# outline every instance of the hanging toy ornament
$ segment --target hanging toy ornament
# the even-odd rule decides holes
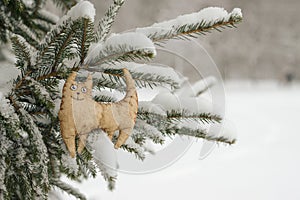
[[[86,82],[81,83],[75,81],[76,76],[76,72],[72,72],[66,81],[63,88],[63,94],[59,114],[58,113],[60,124],[61,134],[64,141],[71,156],[71,157],[75,157],[76,151],[75,137],[79,138],[77,153],[81,153],[84,148],[88,134],[93,130],[101,128],[103,130],[107,133],[111,140],[116,130],[119,130],[119,136],[114,146],[117,150],[127,140],[133,129],[136,119],[138,107],[138,98],[135,86],[135,83],[127,69],[123,69],[123,71],[126,83],[126,94],[124,98],[118,102],[112,103],[99,103],[93,100],[92,95],[92,88],[93,84],[91,75],[88,75]]]

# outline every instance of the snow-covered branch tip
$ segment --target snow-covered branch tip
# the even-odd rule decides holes
[[[96,32],[96,41],[99,42],[105,41],[107,37],[112,25],[117,14],[124,2],[124,0],[114,0],[114,2],[109,8],[102,19],[99,21],[98,28]]]
[[[156,52],[155,47],[152,41],[144,35],[140,33],[125,33],[121,34],[114,34],[111,36],[104,42],[93,44],[91,46],[85,61],[85,65],[92,66],[98,66],[102,64],[109,63],[114,63],[122,61],[146,60],[149,60],[156,56]]]
[[[167,112],[167,118],[174,120],[192,120],[199,121],[203,123],[220,123],[222,119],[219,115],[217,115],[209,113],[193,113],[187,112],[184,110],[180,111],[176,110],[172,110]]]
[[[68,184],[61,181],[62,180],[56,179],[51,179],[51,184],[52,184],[64,191],[68,193],[81,200],[87,200],[87,198],[83,194],[79,192],[77,188],[75,188]]]
[[[212,7],[202,9],[202,10],[196,13],[182,15],[173,20],[165,21],[160,23],[156,23],[151,26],[143,28],[137,28],[136,32],[142,33],[149,37],[153,42],[157,43],[162,42],[166,40],[174,38],[187,39],[190,37],[195,37],[198,35],[204,35],[212,30],[221,31],[222,28],[229,27],[233,27],[242,20],[242,14],[241,9],[237,8],[233,9],[232,13],[228,13],[224,8]]]
[[[214,142],[227,144],[231,145],[235,143],[236,141],[236,139],[234,138],[227,137],[223,135],[214,135],[210,133],[206,130],[198,129],[191,129],[187,127],[183,127],[177,130],[177,134],[180,135],[190,136],[203,139],[208,141],[212,141]]]

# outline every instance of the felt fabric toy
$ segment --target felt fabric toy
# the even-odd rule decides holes
[[[127,140],[133,129],[136,119],[138,107],[138,98],[135,86],[135,83],[127,69],[123,69],[123,71],[127,87],[126,90],[126,94],[124,98],[118,102],[112,103],[99,103],[93,100],[92,95],[92,86],[93,84],[91,75],[88,76],[86,82],[81,83],[75,81],[76,76],[76,72],[73,72],[68,78],[63,88],[63,93],[59,115],[61,134],[64,141],[71,156],[71,157],[75,157],[76,149],[75,141],[76,135],[79,139],[77,152],[81,153],[85,146],[85,143],[88,135],[92,130],[100,128],[106,132],[111,140],[116,130],[119,130],[119,135],[117,141],[114,146],[117,150]]]

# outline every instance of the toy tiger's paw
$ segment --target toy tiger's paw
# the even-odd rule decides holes
[[[117,149],[122,145],[125,143],[129,136],[129,133],[132,131],[124,130],[120,130],[120,133],[117,141],[114,147],[116,149]]]

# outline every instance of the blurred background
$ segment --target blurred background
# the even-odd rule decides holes
[[[113,27],[113,32],[120,32],[139,27],[143,27],[158,22],[174,18],[179,15],[198,11],[203,8],[210,6],[224,7],[229,12],[236,7],[242,8],[243,14],[243,22],[239,24],[237,29],[225,29],[220,33],[216,31],[201,37],[197,40],[208,52],[218,67],[222,75],[223,79],[249,79],[253,80],[262,79],[275,79],[279,81],[285,81],[288,79],[300,79],[300,26],[299,15],[300,1],[296,0],[266,0],[262,1],[258,0],[249,1],[233,0],[193,0],[189,1],[169,0],[155,0],[151,1],[143,0],[128,0],[122,7]],[[91,0],[95,5],[97,12],[97,20],[101,17],[110,4],[110,0]],[[189,52],[192,54],[198,52]]]

